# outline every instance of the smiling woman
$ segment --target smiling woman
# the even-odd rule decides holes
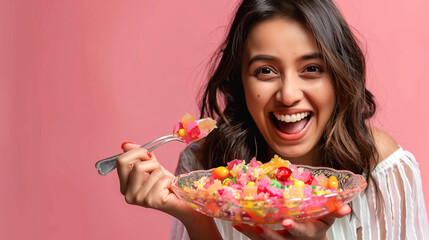
[[[156,183],[168,183],[169,174],[163,175],[165,169],[179,173],[220,165],[241,156],[246,159],[256,156],[262,161],[271,158],[274,147],[268,144],[249,112],[244,89],[241,69],[244,63],[242,54],[249,35],[258,24],[271,20],[271,13],[280,13],[279,3],[322,3],[315,11],[302,8],[308,19],[289,11],[275,16],[291,23],[298,22],[314,36],[319,56],[312,56],[323,60],[323,68],[310,66],[306,71],[312,74],[323,69],[323,74],[329,73],[336,95],[336,113],[341,118],[330,121],[318,147],[326,166],[336,164],[338,169],[350,168],[360,173],[373,168],[371,174],[381,191],[373,185],[352,204],[353,214],[335,221],[326,235],[333,239],[353,239],[357,227],[365,239],[418,239],[426,227],[422,191],[426,194],[426,207],[429,203],[429,165],[427,147],[429,140],[429,111],[424,103],[429,102],[429,27],[429,0],[391,0],[386,7],[386,1],[362,0],[334,0],[359,39],[368,64],[367,73],[359,67],[354,70],[347,68],[362,61],[344,46],[352,38],[330,31],[331,27],[324,27],[332,14],[324,14],[328,0],[260,0],[224,0],[208,1],[188,0],[60,1],[56,0],[28,1],[0,1],[0,193],[0,239],[129,239],[168,239],[172,216],[156,210],[166,211],[177,218],[171,233],[173,239],[190,236],[204,237],[209,236],[238,239],[247,237],[231,227],[231,222],[220,222],[206,231],[212,221],[190,210]],[[149,155],[140,154],[143,168],[138,164],[129,174],[134,181],[128,189],[128,202],[137,199],[136,204],[158,210],[127,205],[117,187],[119,183],[115,173],[101,178],[92,167],[97,160],[115,153],[123,141],[143,143],[169,132],[174,121],[187,111],[196,116],[198,87],[207,79],[203,70],[208,59],[229,29],[238,7],[244,1],[244,9],[232,28],[229,39],[219,49],[210,78],[216,73],[216,81],[211,81],[204,115],[212,114],[223,124],[204,145],[192,145],[184,151],[178,164],[178,156],[184,145],[175,143],[149,154],[161,160],[145,162]],[[363,154],[362,146],[349,147],[363,139],[347,136],[345,130],[358,129],[348,121],[364,107],[352,101],[355,96],[368,96],[360,84],[361,75],[366,75],[368,88],[377,98],[377,111],[370,123],[389,132],[397,143],[385,133],[371,128],[379,155],[375,167],[358,164],[350,166],[360,156],[348,157],[353,153]],[[292,133],[301,129],[299,125],[316,116],[317,109],[300,109],[308,115],[294,126],[286,123],[294,114],[286,111],[289,105],[274,99],[281,109],[273,108],[269,118],[273,131]],[[283,56],[263,52],[254,61],[274,61],[273,56]],[[257,72],[261,76],[279,74],[275,68],[262,68]],[[255,233],[263,228],[265,239],[269,229],[264,226],[250,229],[242,225],[234,225]],[[136,183],[140,171],[151,181]],[[289,142],[269,131],[280,144]],[[254,97],[266,97],[261,89]],[[288,84],[288,78],[283,75],[281,84]],[[317,16],[322,17],[311,24],[306,23]],[[123,149],[128,150],[135,145],[125,144]],[[330,161],[331,159],[344,159],[343,163]],[[355,94],[349,91],[357,86],[359,90]],[[179,215],[171,209],[183,209]],[[420,184],[420,170],[423,181],[423,189]],[[151,198],[144,198],[149,189]],[[335,28],[344,27],[336,21]]]
[[[125,153],[118,160],[118,172],[122,193],[128,203],[156,209],[174,216],[171,234],[171,239],[221,239],[392,239],[398,236],[411,239],[425,239],[429,237],[425,203],[423,198],[419,168],[412,154],[402,149],[388,134],[369,125],[369,120],[375,113],[374,97],[366,87],[365,58],[347,24],[331,0],[245,0],[239,5],[227,36],[213,59],[213,68],[200,104],[201,118],[210,117],[218,120],[218,128],[200,142],[192,144],[182,152],[175,175],[197,170],[223,166],[235,159],[242,159],[248,162],[254,157],[265,164],[276,154],[296,164],[309,165],[315,167],[328,167],[364,175],[368,183],[368,188],[353,200],[351,205],[340,205],[329,215],[304,221],[283,220],[281,225],[273,226],[261,225],[253,226],[242,223],[233,223],[209,217],[195,211],[179,199],[170,188],[174,176],[162,167],[156,156],[133,144],[123,145]]]
[[[420,174],[413,155],[403,149],[386,133],[369,125],[369,120],[374,114],[376,109],[374,97],[366,87],[365,58],[352,32],[332,1],[258,0],[247,0],[240,4],[226,39],[214,60],[213,71],[201,103],[201,116],[219,117],[217,130],[200,145],[192,145],[182,153],[176,172],[180,174],[198,169],[221,166],[234,159],[244,159],[248,161],[254,157],[265,163],[276,153],[293,163],[347,170],[366,176],[369,183],[367,190],[352,202],[353,212],[351,218],[341,218],[352,211],[348,206],[343,206],[330,215],[319,219],[299,223],[286,218],[282,224],[284,228],[276,231],[265,225],[252,226],[239,223],[232,224],[243,236],[231,230],[231,223],[215,219],[218,230],[224,238],[237,239],[301,239],[392,239],[398,236],[411,239],[424,239],[428,237],[426,209],[422,193]],[[187,237],[181,224],[173,222],[172,237],[182,239]],[[398,206],[416,205],[425,211],[417,212],[409,208],[402,212],[397,212]],[[184,223],[189,234],[193,233]]]
[[[319,141],[334,110],[336,102],[334,89],[329,72],[325,71],[326,67],[312,34],[305,26],[298,22],[281,18],[274,18],[263,21],[255,26],[247,38],[243,55],[241,73],[247,107],[252,117],[270,148],[271,155],[277,153],[295,163],[310,165],[322,165],[321,159],[313,149]]]

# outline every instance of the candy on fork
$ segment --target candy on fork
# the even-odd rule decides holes
[[[216,126],[216,121],[211,118],[206,118],[195,121],[193,117],[187,112],[180,122],[174,125],[173,134],[161,137],[145,144],[140,146],[141,148],[145,148],[152,145],[154,146],[148,148],[147,151],[151,152],[157,148],[168,142],[173,141],[178,141],[183,142],[187,144],[197,141],[207,136]],[[121,153],[114,156],[100,160],[95,164],[95,168],[97,169],[99,174],[103,176],[106,175],[112,171],[117,167],[116,159],[124,153]]]

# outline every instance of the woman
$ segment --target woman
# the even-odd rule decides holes
[[[269,226],[261,225],[255,226],[212,219],[197,213],[181,202],[168,188],[173,176],[161,167],[154,156],[141,149],[132,149],[137,145],[125,144],[123,149],[128,152],[118,159],[118,172],[122,191],[128,203],[159,209],[179,219],[182,223],[174,220],[171,235],[173,239],[192,238],[221,238],[238,239],[248,237],[254,239],[383,239],[397,238],[423,239],[428,236],[426,211],[422,194],[420,175],[417,164],[412,154],[401,149],[390,136],[382,131],[369,127],[367,120],[376,112],[372,94],[365,87],[365,64],[364,57],[349,28],[333,3],[328,0],[285,1],[275,0],[244,0],[238,8],[228,36],[215,57],[213,71],[201,103],[201,117],[210,116],[218,119],[218,129],[209,135],[204,142],[190,146],[181,154],[176,174],[223,165],[235,158],[249,160],[255,156],[262,162],[268,161],[274,154],[278,154],[292,163],[345,169],[364,175],[369,183],[368,188],[352,202],[353,212],[350,217],[343,217],[352,211],[348,205],[321,219],[298,222],[286,218],[282,223],[282,227],[276,231]]]

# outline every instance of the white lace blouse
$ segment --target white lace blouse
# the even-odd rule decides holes
[[[377,183],[380,191],[377,195],[374,184],[369,184],[366,192],[364,191],[352,201],[352,208],[355,214],[338,219],[335,222],[327,233],[328,239],[358,239],[357,230],[360,228],[362,239],[415,239],[422,240],[429,239],[429,230],[427,214],[422,189],[421,177],[418,165],[413,155],[400,147],[395,152],[383,161],[379,163],[372,173],[374,178]],[[181,153],[177,168],[175,173],[176,175],[203,168],[192,153],[192,148],[198,148],[198,146],[191,145]],[[216,224],[220,232],[224,239],[248,239],[247,237],[234,229],[229,221],[215,219]],[[170,239],[175,240],[179,239],[184,240],[189,238],[186,230],[181,222],[173,217],[171,229]],[[272,228],[281,228],[281,226],[277,225]]]

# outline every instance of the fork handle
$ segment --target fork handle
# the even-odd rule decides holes
[[[112,171],[117,167],[117,161],[116,163],[117,158],[123,154],[124,153],[121,153],[114,156],[103,159],[96,162],[95,167],[100,175],[104,176],[111,172]],[[148,153],[168,142],[173,141],[182,141],[183,143],[183,140],[176,138],[172,135],[168,135],[157,139],[155,140],[140,146],[140,148],[144,148],[148,146],[161,140],[164,140],[157,144],[147,149]]]
[[[117,165],[116,161],[119,156],[123,154],[124,153],[121,153],[114,156],[100,160],[96,162],[95,167],[100,175],[104,176],[111,172],[112,171],[117,167]]]

